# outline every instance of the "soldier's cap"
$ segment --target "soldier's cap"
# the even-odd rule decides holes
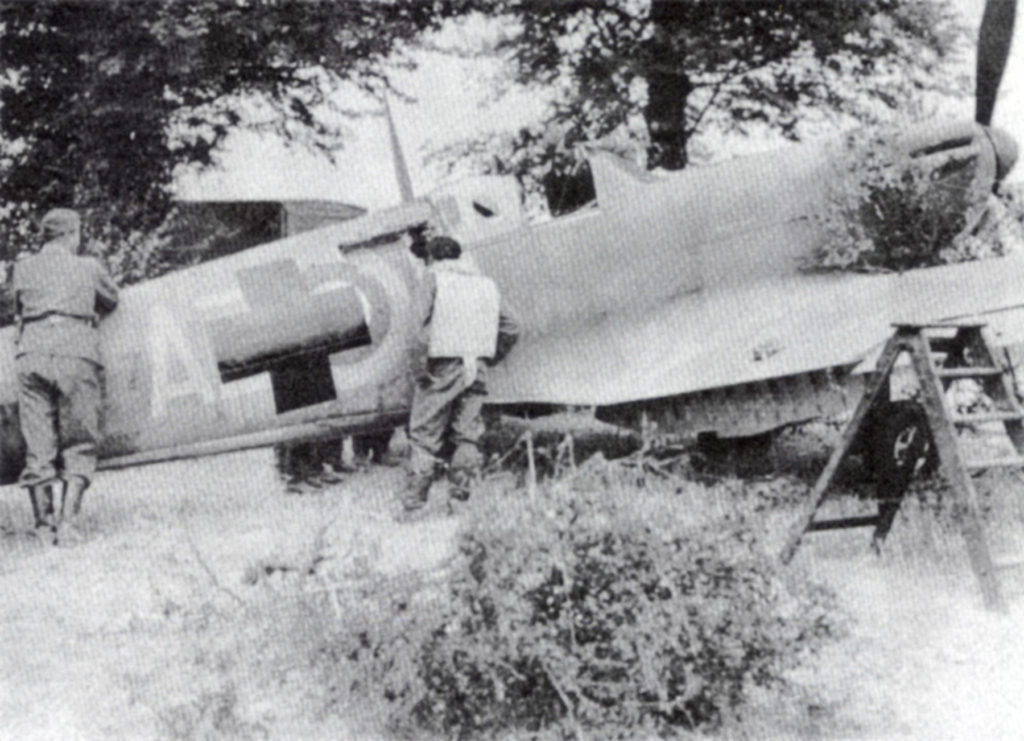
[[[80,217],[74,210],[63,208],[54,208],[45,214],[40,223],[45,238],[53,238],[76,232],[80,229],[81,223]]]
[[[425,251],[433,260],[457,259],[461,256],[462,248],[458,241],[450,237],[444,236],[438,236],[430,239],[426,244]]]

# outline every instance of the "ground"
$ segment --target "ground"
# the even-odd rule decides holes
[[[27,496],[13,486],[0,491],[0,594],[0,739],[308,739],[373,738],[380,730],[356,710],[325,712],[321,682],[309,670],[318,635],[309,615],[324,616],[324,603],[344,621],[346,593],[337,589],[372,574],[382,583],[436,578],[448,557],[460,517],[440,507],[421,522],[393,523],[393,495],[404,479],[398,467],[372,466],[314,493],[288,494],[274,470],[270,451],[253,451],[203,460],[170,463],[101,475],[86,500],[88,540],[76,546],[56,548],[26,535],[30,517]],[[849,630],[844,638],[795,677],[806,689],[800,712],[765,699],[756,717],[728,734],[747,738],[1024,739],[1024,578],[1008,585],[1009,615],[986,613],[957,537],[931,523],[922,506],[908,506],[897,522],[883,557],[871,555],[865,531],[813,535],[793,564],[837,590]]]

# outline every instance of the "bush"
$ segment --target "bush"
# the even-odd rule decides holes
[[[349,686],[361,703],[384,701],[393,728],[419,736],[428,731],[450,737],[495,736],[515,730],[557,736],[634,737],[640,728],[653,732],[710,727],[739,712],[753,687],[783,688],[785,674],[834,633],[831,594],[807,583],[787,589],[772,559],[761,551],[753,529],[738,515],[690,524],[680,522],[681,497],[636,489],[625,496],[606,487],[576,492],[563,481],[540,490],[534,504],[508,499],[496,518],[493,499],[460,536],[460,556],[451,573],[447,593],[430,608],[406,599],[367,612],[346,630],[331,655],[357,671]]]
[[[836,162],[833,182],[827,193],[824,211],[818,217],[826,238],[804,262],[804,268],[817,270],[894,271],[988,258],[1005,254],[1020,237],[1021,204],[1014,195],[989,196],[974,179],[974,159],[947,159],[939,163],[900,150],[893,142],[898,141],[894,129],[859,130],[849,135]]]

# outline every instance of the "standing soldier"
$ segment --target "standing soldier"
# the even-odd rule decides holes
[[[29,490],[37,527],[49,526],[60,540],[74,540],[83,497],[95,469],[101,400],[101,365],[97,329],[99,316],[111,312],[117,305],[117,287],[98,260],[78,254],[81,239],[79,215],[70,209],[53,209],[46,214],[41,223],[45,243],[39,252],[16,263],[13,280],[18,326],[16,363],[19,386],[19,409],[21,428],[27,449],[26,464],[19,482]]]
[[[479,472],[482,462],[479,444],[484,428],[481,412],[486,393],[485,378],[486,366],[500,362],[513,347],[518,337],[518,329],[514,321],[500,310],[500,296],[494,280],[482,275],[468,256],[463,256],[460,244],[450,237],[436,237],[426,242],[414,241],[413,252],[427,263],[422,309],[424,341],[426,348],[424,366],[416,376],[408,433],[411,446],[408,486],[401,499],[405,512],[417,511],[426,504],[430,487],[443,463],[441,457],[445,445],[454,446],[450,466],[454,487],[450,496],[464,501],[469,495],[469,484]]]

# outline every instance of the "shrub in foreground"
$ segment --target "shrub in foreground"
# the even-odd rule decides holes
[[[421,735],[426,731],[461,737],[528,731],[545,735],[634,736],[641,727],[651,732],[712,727],[740,710],[753,687],[784,687],[784,674],[833,634],[831,595],[822,589],[801,584],[795,592],[784,584],[771,558],[761,552],[751,527],[739,516],[683,523],[679,497],[634,489],[627,496],[607,490],[577,491],[559,482],[540,492],[533,504],[511,499],[478,512],[460,536],[460,553],[444,595],[430,609],[404,600],[390,606],[378,604],[344,634],[333,654],[352,669],[350,689],[359,697],[387,704],[393,728]]]

